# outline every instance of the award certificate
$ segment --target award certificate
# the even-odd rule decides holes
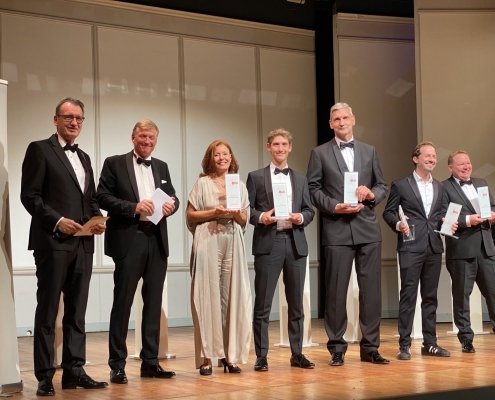
[[[358,172],[345,172],[344,177],[344,197],[343,202],[351,204],[351,206],[356,207],[358,204],[358,198],[356,194],[356,190],[358,187]]]
[[[274,214],[275,218],[280,219],[284,219],[289,217],[289,204],[287,192],[287,187],[285,182],[283,183],[272,183],[273,196],[274,206],[275,209]]]
[[[487,186],[483,186],[485,187],[481,187],[477,188],[479,205],[480,211],[480,217],[483,219],[487,218],[491,218],[492,214],[492,210],[491,209],[489,191]]]
[[[240,186],[240,181],[239,174],[225,174],[226,194],[226,205],[228,210],[238,210],[242,208],[241,205]]]

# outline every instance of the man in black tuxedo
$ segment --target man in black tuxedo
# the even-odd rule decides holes
[[[84,370],[86,351],[85,317],[92,267],[94,248],[94,236],[73,237],[73,234],[81,230],[80,219],[101,215],[95,196],[95,185],[90,157],[73,143],[81,131],[84,119],[84,103],[72,98],[65,98],[57,105],[54,118],[57,133],[47,139],[30,143],[22,165],[21,202],[32,217],[29,235],[29,251],[33,249],[38,283],[34,333],[34,370],[38,383],[37,396],[51,396],[55,394],[52,381],[55,371],[53,364],[54,353],[55,325],[62,291],[64,300],[62,374],[62,389],[89,388],[103,388],[107,386],[107,382],[96,382],[87,375]],[[94,234],[102,234],[105,229],[105,224],[97,224],[90,230]]]
[[[290,360],[291,366],[312,369],[315,365],[302,354],[304,320],[303,297],[304,283],[306,276],[306,261],[308,250],[304,229],[312,220],[314,215],[310,200],[306,177],[288,167],[287,159],[292,149],[292,134],[282,128],[269,132],[266,147],[272,156],[271,165],[249,173],[246,186],[249,194],[250,207],[250,223],[255,227],[253,237],[253,249],[255,272],[255,296],[253,320],[253,329],[255,348],[257,359],[253,368],[257,371],[268,371],[267,355],[269,346],[268,335],[269,318],[273,297],[281,271],[282,270],[288,307],[288,333],[292,356]],[[272,183],[286,183],[289,217],[278,220],[274,214],[274,203]]]
[[[441,213],[442,209],[443,187],[441,183],[433,178],[431,174],[436,165],[437,160],[435,146],[430,142],[422,142],[415,147],[412,156],[415,169],[412,174],[404,178],[392,182],[391,191],[383,214],[383,218],[393,231],[397,233],[397,249],[399,256],[401,287],[400,293],[398,326],[399,336],[399,352],[397,358],[401,360],[410,360],[411,335],[417,298],[418,288],[420,283],[422,303],[421,302],[423,343],[420,354],[429,356],[449,357],[451,353],[437,345],[436,328],[436,312],[438,304],[437,292],[442,262],[443,245],[440,235],[434,231],[439,230],[442,224]],[[399,213],[399,206],[401,206],[407,222],[402,222]],[[456,224],[452,232],[455,233]]]
[[[179,202],[172,184],[167,163],[150,156],[156,145],[159,132],[158,128],[152,121],[145,119],[136,123],[131,136],[134,148],[130,153],[107,158],[104,163],[97,191],[98,204],[108,212],[109,219],[105,236],[105,254],[113,258],[115,264],[114,281],[114,299],[110,318],[109,339],[109,353],[110,378],[112,383],[124,384],[128,382],[125,370],[127,351],[126,340],[132,303],[139,280],[143,279],[142,295],[143,299],[142,326],[141,377],[170,378],[176,374],[172,371],[164,371],[158,363],[158,358],[162,296],[169,252],[167,226],[167,218],[178,210]],[[163,189],[175,202],[165,202],[161,210],[163,217],[157,226],[146,217],[154,214],[154,203],[150,198],[157,188]]]
[[[343,336],[347,326],[346,300],[352,265],[354,260],[360,290],[359,297],[359,317],[362,334],[360,345],[360,360],[380,364],[390,363],[379,354],[381,309],[381,230],[374,209],[386,196],[388,189],[383,177],[376,151],[372,146],[353,140],[353,129],[355,118],[349,105],[345,103],[337,103],[330,110],[330,127],[334,130],[335,138],[312,150],[307,173],[309,188],[313,205],[320,210],[323,224],[322,244],[324,248],[326,297],[325,326],[328,337],[327,347],[332,356],[329,363],[333,366],[340,366],[344,364],[344,357],[348,346]],[[344,172],[358,172],[357,206],[353,206],[349,203],[344,203]]]
[[[491,218],[481,219],[480,213],[477,189],[481,187],[488,186],[485,180],[471,177],[472,167],[469,157],[465,151],[454,151],[448,157],[448,168],[453,176],[442,182],[444,189],[442,212],[444,216],[451,202],[462,205],[458,221],[457,239],[446,236],[446,265],[452,280],[453,314],[454,321],[458,329],[458,338],[461,344],[461,351],[467,353],[475,353],[473,343],[474,333],[471,327],[469,299],[476,281],[483,296],[485,297],[490,318],[493,325],[495,320],[495,247],[491,233],[490,224],[495,221],[495,203],[490,191]]]

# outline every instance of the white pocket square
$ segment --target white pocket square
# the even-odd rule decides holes
[[[163,184],[168,182],[165,180],[161,180],[162,185]]]

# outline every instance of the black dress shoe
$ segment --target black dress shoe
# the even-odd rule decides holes
[[[111,383],[122,384],[127,384],[128,380],[124,369],[119,369],[117,370],[111,370],[110,375],[110,381]]]
[[[259,356],[261,357],[257,357],[257,359],[254,365],[254,370],[257,371],[263,372],[268,371],[268,367],[267,358],[264,356]]]
[[[337,352],[333,353],[329,363],[332,366],[342,366],[344,363],[344,353],[342,352]]]
[[[475,349],[473,345],[473,341],[469,339],[467,339],[463,341],[461,348],[463,353],[475,353]]]
[[[52,379],[47,376],[41,380],[38,384],[38,388],[36,394],[38,396],[53,396],[55,395],[55,391],[53,386]]]
[[[365,362],[369,362],[377,364],[389,364],[389,360],[386,359],[381,356],[378,351],[375,350],[368,353],[361,353],[361,361]]]
[[[147,365],[141,366],[141,371],[140,376],[143,377],[159,378],[162,379],[171,378],[175,376],[175,372],[171,371],[167,371],[163,369],[162,368],[159,364],[154,364],[156,365]]]
[[[79,387],[86,389],[99,389],[104,388],[108,386],[108,382],[99,382],[92,379],[92,378],[85,374],[81,376],[62,376],[62,389],[75,389]]]
[[[292,355],[290,361],[292,367],[297,367],[307,369],[313,369],[315,366],[315,364],[311,362],[302,354],[297,354],[299,355]]]

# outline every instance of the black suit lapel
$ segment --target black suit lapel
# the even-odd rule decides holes
[[[271,176],[270,166],[269,166],[264,169],[264,178],[265,190],[267,194],[268,207],[270,209],[274,208],[273,195],[272,183]]]
[[[412,175],[407,178],[407,180],[414,194],[425,217],[427,217],[422,198],[420,194],[418,186],[416,181],[413,175]]]
[[[152,161],[151,165],[153,178],[154,178],[155,185],[155,189],[160,187],[161,182],[160,181],[160,175],[158,170],[158,166],[155,160],[155,159],[152,158],[151,161]]]
[[[342,174],[343,176],[345,172],[349,172],[349,170],[343,157],[340,149],[335,139],[332,139],[331,143],[331,147],[332,149],[338,164],[340,170]]]
[[[431,215],[437,203],[439,192],[439,187],[440,183],[438,181],[434,180],[433,181],[433,198],[432,203],[428,217]]]
[[[50,137],[50,141],[53,147],[55,153],[67,169],[69,173],[73,179],[78,189],[82,192],[82,188],[81,188],[73,167],[64,151],[59,142],[57,134],[55,134]]]
[[[465,204],[465,205],[473,214],[477,214],[476,209],[475,211],[474,207],[471,202],[467,197],[462,189],[453,176],[452,175],[449,179],[453,187],[461,198]]]
[[[361,164],[362,166],[361,159],[361,150],[360,145],[358,141],[354,140],[354,167],[353,169],[354,171],[359,173],[361,170]],[[360,177],[359,175],[358,178]]]
[[[140,200],[138,188],[135,173],[133,161],[133,151],[132,151],[126,155],[126,164],[129,177],[131,184],[131,186],[135,195],[137,202],[141,201]]]

